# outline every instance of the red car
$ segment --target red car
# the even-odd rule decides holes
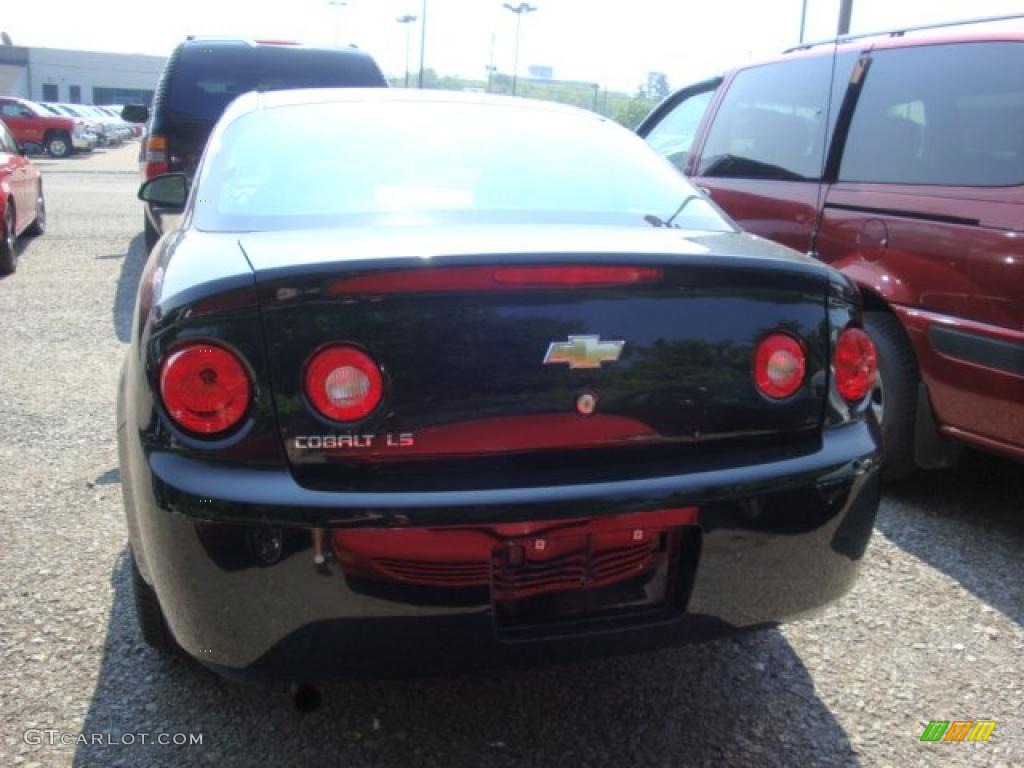
[[[26,144],[31,143],[41,145],[51,157],[59,158],[68,157],[76,151],[90,151],[96,146],[97,140],[95,135],[89,131],[87,121],[78,117],[53,115],[40,105],[28,100],[5,96],[0,98],[0,116],[19,143]]]
[[[23,233],[30,236],[40,235],[45,231],[46,216],[41,175],[24,154],[23,150],[3,121],[0,121],[0,220],[2,227],[0,234],[0,275],[15,272],[18,256],[16,238]]]
[[[637,130],[747,231],[814,255],[845,273],[860,286],[866,311],[865,324],[878,346],[880,378],[872,399],[884,433],[886,474],[891,480],[919,467],[947,466],[956,458],[961,442],[1024,460],[1024,77],[1024,27],[990,21],[951,28],[917,28],[801,46],[777,59],[747,66],[676,92],[650,114]]]

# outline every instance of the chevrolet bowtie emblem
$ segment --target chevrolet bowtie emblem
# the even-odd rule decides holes
[[[568,336],[568,342],[552,342],[549,346],[543,361],[544,365],[566,363],[570,369],[583,368],[600,368],[603,362],[613,362],[619,360],[625,341],[601,341],[600,336]]]

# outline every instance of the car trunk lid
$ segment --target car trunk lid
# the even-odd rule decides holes
[[[672,231],[547,229],[512,232],[498,242],[485,232],[339,232],[243,235],[240,242],[256,272],[272,387],[283,443],[298,481],[326,487],[361,487],[416,476],[420,485],[439,471],[452,480],[491,468],[507,482],[526,481],[530,467],[552,462],[613,472],[654,452],[663,457],[684,446],[814,435],[821,424],[827,383],[826,277],[821,266],[788,251],[733,234],[687,237]],[[380,365],[386,385],[382,404],[370,417],[353,424],[336,424],[317,415],[304,392],[304,367],[317,350],[335,342],[363,349]],[[807,351],[806,385],[786,401],[772,401],[757,392],[751,371],[754,344],[773,329],[797,335]]]

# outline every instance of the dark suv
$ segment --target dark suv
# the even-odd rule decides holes
[[[139,152],[142,171],[147,179],[166,173],[183,172],[191,178],[213,127],[229,103],[241,93],[299,88],[387,87],[387,81],[371,56],[354,48],[320,48],[284,42],[191,37],[176,47],[166,64],[157,86],[152,110],[140,105],[127,105],[121,115],[128,122],[148,122],[146,137]],[[166,215],[176,216],[178,212],[148,205],[144,222],[147,249],[152,249],[163,229],[161,220]],[[311,125],[308,135],[294,137],[295,141],[316,141],[316,127]]]
[[[907,30],[803,46],[769,62],[747,66],[676,92],[645,119],[638,131],[746,230],[811,254],[839,268],[860,286],[867,312],[864,320],[877,345],[881,374],[873,402],[883,427],[887,477],[900,477],[916,467],[944,467],[953,461],[962,442],[1024,460],[1024,76],[1024,26],[988,20],[968,26]]]

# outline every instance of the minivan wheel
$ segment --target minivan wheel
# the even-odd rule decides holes
[[[13,204],[8,200],[3,222],[3,229],[0,235],[0,274],[10,274],[16,270],[18,258]]]
[[[892,481],[906,476],[916,469],[914,454],[917,388],[919,377],[915,355],[901,323],[890,312],[865,312],[864,320],[865,328],[877,347],[879,372],[878,381],[871,394],[871,407],[881,426],[884,458],[882,475],[885,480]]]
[[[165,653],[174,652],[177,648],[177,644],[172,635],[167,624],[153,587],[146,583],[139,571],[133,551],[130,556],[132,585],[137,620],[145,643],[157,650]]]
[[[70,156],[73,152],[73,146],[70,136],[65,132],[55,132],[47,136],[45,146],[47,153],[54,158],[62,158]]]

